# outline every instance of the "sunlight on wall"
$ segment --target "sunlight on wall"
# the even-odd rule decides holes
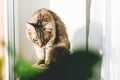
[[[65,24],[67,28],[67,30],[71,44],[71,49],[79,47],[81,47],[85,46],[86,42],[85,44],[86,38],[86,26],[85,28],[86,24],[85,26],[86,20],[86,13],[85,8],[86,10],[85,0],[68,0],[70,1],[64,0],[50,0],[50,9],[56,12],[61,18]]]

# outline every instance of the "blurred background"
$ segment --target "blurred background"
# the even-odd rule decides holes
[[[4,0],[0,0],[0,80],[5,80],[5,53],[4,48],[2,42],[3,44],[4,38],[4,12],[3,14],[4,10],[3,4],[4,6],[3,1]]]
[[[99,68],[97,69],[101,69],[101,78],[104,80],[118,80],[120,75],[120,65],[119,60],[120,56],[119,51],[120,53],[120,40],[119,36],[120,32],[120,25],[119,21],[120,17],[120,12],[118,9],[120,1],[116,0],[72,0],[68,1],[62,0],[15,0],[0,0],[0,80],[14,80],[14,73],[11,69],[15,62],[15,60],[20,59],[25,59],[32,62],[33,64],[36,60],[36,57],[33,45],[27,40],[25,31],[26,29],[26,21],[31,17],[34,12],[35,11],[41,8],[47,8],[55,12],[62,19],[66,26],[71,45],[71,52],[76,48],[80,47],[78,48],[86,47],[86,27],[88,23],[89,25],[89,36],[88,40],[90,49],[95,49],[103,55],[102,68],[103,69]],[[7,54],[7,50],[3,47],[3,42],[13,48],[13,52],[17,57],[17,59],[13,59],[13,57],[11,57]],[[90,15],[90,25],[87,21],[87,15]],[[89,4],[91,4],[90,8],[89,5]],[[90,14],[89,11],[88,11],[90,9]]]

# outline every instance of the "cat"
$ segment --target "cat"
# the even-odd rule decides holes
[[[61,20],[59,16],[58,16],[52,11],[45,8],[41,8],[43,9],[40,9],[34,12],[34,13],[31,18],[27,21],[26,26],[27,24],[27,31],[26,29],[27,38],[34,44],[36,52],[38,59],[36,63],[39,65],[44,64],[48,65],[54,60],[52,59],[56,57],[56,55],[59,55],[63,53],[64,51],[64,49],[69,50],[70,48],[70,42],[68,38],[68,36],[65,25],[64,24]]]

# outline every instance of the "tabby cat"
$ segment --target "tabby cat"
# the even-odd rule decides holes
[[[50,64],[53,58],[56,57],[57,54],[62,54],[62,52],[65,52],[60,49],[65,49],[69,50],[70,48],[70,44],[66,30],[66,28],[64,24],[61,20],[53,11],[43,8],[42,9],[35,11],[35,12],[32,16],[27,22],[27,29],[26,31],[28,39],[34,44],[36,52],[38,59],[37,63],[38,65],[43,64],[48,64],[46,65]],[[54,49],[58,49],[58,51],[56,50]]]

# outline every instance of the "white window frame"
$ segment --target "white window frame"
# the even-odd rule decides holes
[[[15,80],[14,66],[15,64],[15,32],[14,17],[14,0],[4,0],[4,20],[5,30],[4,28],[5,32],[5,43],[6,47],[5,51],[6,57],[6,80]]]
[[[103,54],[104,52],[103,59],[103,64],[104,64],[103,68],[104,74],[103,73],[104,77],[104,80],[111,80],[111,76],[110,67],[110,62],[111,48],[111,0],[106,0],[105,3],[106,7],[105,8],[105,23],[104,27],[105,25],[104,29],[105,33],[105,37],[103,38],[104,40],[103,39],[104,43],[103,41],[104,46],[103,44],[103,52],[104,50]]]

